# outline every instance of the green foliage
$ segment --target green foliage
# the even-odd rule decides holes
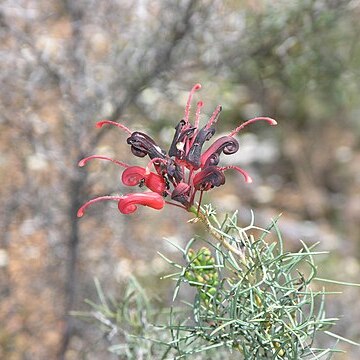
[[[314,250],[317,244],[310,247],[303,243],[302,249],[294,254],[284,251],[281,235],[275,222],[256,239],[241,227],[236,225],[236,213],[228,218],[216,229],[222,236],[226,235],[228,239],[232,237],[234,245],[241,249],[243,256],[234,256],[230,250],[224,250],[219,244],[215,246],[210,243],[196,252],[191,248],[197,240],[192,239],[182,251],[185,261],[183,265],[168,261],[180,271],[176,275],[172,274],[177,283],[174,298],[178,296],[179,289],[182,284],[195,286],[197,290],[194,301],[189,304],[191,314],[187,319],[182,314],[171,317],[172,342],[168,344],[176,348],[179,358],[217,348],[225,348],[229,351],[240,353],[243,359],[305,359],[324,358],[340,350],[317,348],[315,338],[318,333],[327,331],[338,319],[327,316],[325,310],[326,295],[335,293],[326,291],[315,284],[317,271],[314,257],[326,253]],[[270,243],[266,241],[269,233],[273,229],[278,240]],[[210,217],[215,216],[212,210]]]
[[[253,220],[247,228],[237,226],[237,212],[220,222],[211,206],[205,206],[194,220],[204,223],[209,233],[217,240],[216,244],[198,237],[191,239],[184,248],[173,244],[183,256],[183,263],[175,262],[160,254],[162,258],[176,268],[176,272],[165,276],[176,281],[173,300],[180,298],[180,290],[187,288],[196,290],[192,301],[182,301],[182,305],[174,305],[168,310],[164,311],[146,295],[143,288],[135,279],[130,279],[121,301],[107,301],[98,281],[96,285],[100,304],[88,301],[93,310],[89,313],[75,313],[97,320],[112,344],[108,349],[122,359],[154,358],[161,359],[219,359],[230,356],[243,359],[329,359],[334,353],[342,351],[334,348],[321,348],[317,343],[317,336],[322,333],[352,344],[357,344],[329,331],[339,318],[326,316],[325,303],[327,295],[339,293],[326,291],[319,283],[332,281],[318,278],[315,258],[328,252],[314,250],[318,244],[308,246],[302,242],[302,248],[296,252],[285,252],[280,232],[275,220],[267,230],[254,227]],[[260,234],[256,238],[253,232],[260,230]]]
[[[98,303],[87,300],[86,301],[93,309],[89,312],[73,312],[72,315],[83,318],[85,320],[93,322],[100,326],[101,331],[105,334],[107,341],[111,344],[108,349],[112,353],[118,355],[120,359],[147,359],[160,358],[167,353],[162,340],[168,339],[168,334],[161,328],[154,325],[162,315],[162,310],[158,303],[151,300],[142,287],[135,278],[130,278],[128,283],[120,299],[111,299],[105,295],[97,279],[95,279],[95,283],[98,296]],[[151,341],[150,338],[156,338],[158,341]]]

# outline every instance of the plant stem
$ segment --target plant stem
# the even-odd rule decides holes
[[[189,208],[189,212],[191,212],[196,215],[199,220],[204,224],[208,232],[225,247],[230,251],[235,254],[242,258],[243,258],[243,253],[239,250],[226,241],[226,239],[220,233],[215,230],[208,217],[202,210],[201,208],[197,208],[193,206]]]

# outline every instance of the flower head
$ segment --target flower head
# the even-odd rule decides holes
[[[276,125],[276,121],[267,117],[257,117],[243,123],[228,134],[217,139],[204,152],[203,148],[205,143],[215,135],[215,125],[218,120],[222,107],[218,105],[205,126],[200,127],[200,113],[204,102],[198,101],[195,115],[194,124],[190,124],[190,109],[194,93],[202,87],[197,83],[190,92],[183,117],[175,128],[175,133],[168,152],[164,151],[152,138],[143,132],[133,131],[121,124],[111,121],[105,120],[97,123],[97,128],[106,125],[114,125],[126,132],[130,136],[126,139],[134,156],[142,158],[149,156],[149,161],[145,167],[131,166],[120,161],[99,155],[93,155],[81,160],[78,166],[84,166],[89,160],[98,159],[111,161],[124,169],[121,179],[124,185],[146,187],[149,191],[118,196],[102,196],[89,201],[79,209],[77,216],[81,217],[88,206],[96,202],[104,200],[113,200],[118,202],[118,208],[121,213],[128,214],[136,211],[138,205],[147,206],[159,210],[167,203],[189,210],[195,202],[196,196],[199,192],[201,197],[203,192],[225,184],[225,171],[231,169],[238,171],[242,175],[247,183],[251,183],[252,179],[244,170],[236,166],[228,166],[224,167],[218,166],[222,154],[227,155],[236,153],[239,149],[239,142],[233,137],[247,125],[257,121],[264,121],[271,125]],[[164,200],[170,198],[172,201]]]

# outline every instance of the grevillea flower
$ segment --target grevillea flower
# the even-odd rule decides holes
[[[189,210],[193,206],[197,194],[200,193],[200,202],[203,192],[225,184],[225,171],[232,169],[240,173],[247,183],[251,183],[252,179],[245,170],[233,165],[223,167],[219,166],[221,154],[228,155],[236,153],[239,149],[239,144],[234,136],[247,125],[259,121],[264,121],[271,125],[277,125],[276,120],[266,117],[257,117],[243,123],[228,134],[217,139],[204,152],[203,148],[205,143],[215,135],[215,125],[218,120],[222,107],[217,106],[211,117],[204,126],[200,128],[200,113],[204,103],[199,100],[195,113],[194,125],[190,123],[190,109],[194,93],[202,87],[197,83],[190,92],[185,109],[184,117],[175,128],[175,134],[168,152],[164,151],[152,138],[143,132],[133,131],[121,124],[111,121],[105,120],[97,123],[97,128],[106,125],[113,125],[118,127],[128,134],[127,142],[130,146],[132,154],[141,158],[148,156],[149,160],[145,167],[131,166],[120,161],[99,155],[93,155],[83,159],[79,162],[79,166],[83,166],[89,161],[95,159],[108,160],[123,168],[121,179],[123,185],[145,187],[149,190],[141,193],[133,193],[121,196],[104,196],[93,199],[84,204],[78,211],[78,216],[81,217],[88,206],[98,201],[111,200],[118,202],[118,208],[121,213],[129,214],[137,210],[137,205],[147,206],[159,210],[163,208],[166,203]]]

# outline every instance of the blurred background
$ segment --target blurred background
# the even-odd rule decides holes
[[[132,216],[121,215],[113,203],[96,204],[79,221],[75,212],[84,201],[99,195],[132,191],[121,186],[119,168],[108,162],[95,161],[81,169],[76,166],[82,157],[96,153],[111,156],[128,163],[145,165],[143,161],[130,155],[125,133],[115,128],[95,129],[95,122],[106,118],[121,122],[133,130],[144,130],[167,150],[175,126],[183,115],[188,92],[195,83],[200,82],[203,89],[194,98],[205,102],[202,118],[205,122],[219,103],[224,107],[218,125],[218,134],[226,133],[253,116],[271,116],[279,122],[275,128],[262,123],[252,125],[239,134],[240,150],[235,156],[223,157],[223,163],[241,165],[255,180],[250,186],[235,174],[227,174],[227,185],[207,193],[205,201],[211,201],[220,214],[238,209],[240,222],[248,223],[253,208],[257,225],[266,226],[281,212],[280,227],[288,250],[297,250],[300,238],[309,243],[321,242],[320,249],[331,251],[331,255],[319,261],[320,276],[359,283],[360,239],[360,0],[243,1],[195,0],[148,1],[144,0],[3,0],[0,5],[0,234],[0,359],[114,359],[105,349],[108,345],[97,328],[68,315],[69,311],[87,309],[83,299],[96,297],[93,277],[97,277],[106,291],[121,298],[121,288],[131,274],[145,280],[147,289],[169,302],[171,283],[158,280],[167,267],[157,254],[158,250],[170,256],[172,250],[162,238],[184,244],[198,227],[186,223],[191,216],[170,206],[160,213],[143,207]],[[360,292],[357,288],[328,286],[344,294],[331,297],[328,312],[334,316],[343,315],[334,332],[360,342]],[[359,359],[359,348],[341,344],[348,353],[334,358]]]

